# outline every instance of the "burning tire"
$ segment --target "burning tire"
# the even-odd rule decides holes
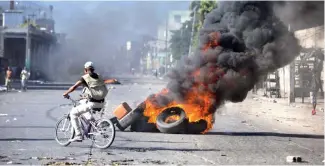
[[[158,115],[156,124],[159,131],[163,133],[171,133],[173,134],[185,132],[186,126],[186,115],[183,109],[182,109],[178,107],[173,107],[166,109]]]
[[[207,121],[203,120],[200,120],[197,122],[188,123],[187,126],[186,134],[200,134],[207,129]]]
[[[150,118],[143,116],[142,116],[132,124],[131,125],[131,126],[130,130],[133,132],[159,132],[155,124],[151,123],[148,123],[148,119]]]

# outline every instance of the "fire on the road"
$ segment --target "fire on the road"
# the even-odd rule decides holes
[[[167,117],[165,121],[167,123],[171,123],[176,121],[180,119],[180,116],[178,115],[173,115],[168,117]]]
[[[173,101],[166,105],[162,107],[155,104],[152,100],[148,98],[145,102],[146,107],[144,113],[145,116],[149,117],[148,123],[156,123],[157,116],[164,110],[168,108],[175,107],[182,108],[185,112],[189,122],[197,122],[204,119],[207,123],[207,129],[202,133],[205,133],[212,128],[213,124],[213,111],[211,111],[216,103],[213,103],[211,99],[215,99],[217,98],[216,94],[215,94],[210,91],[207,82],[215,82],[224,75],[223,69],[217,66],[213,66],[208,69],[213,71],[219,70],[218,75],[209,75],[203,73],[210,73],[208,72],[201,72],[200,68],[196,70],[190,75],[195,79],[195,84],[191,87],[189,91],[187,91],[183,102]],[[210,48],[214,48],[218,45],[219,33],[213,32],[210,37],[210,42],[206,44],[206,46],[201,50],[204,52]],[[168,93],[168,89],[164,89],[159,93],[154,95],[154,99],[160,95],[164,95]],[[205,81],[202,80],[203,77]]]

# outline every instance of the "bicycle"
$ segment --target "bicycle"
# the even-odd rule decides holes
[[[115,127],[112,121],[108,119],[102,119],[103,111],[104,113],[104,108],[99,109],[95,108],[89,112],[93,115],[92,116],[98,112],[100,113],[100,118],[99,120],[95,120],[95,118],[88,120],[82,115],[78,117],[80,124],[81,122],[81,127],[83,135],[83,141],[85,137],[94,141],[94,145],[99,148],[101,149],[105,149],[111,146],[114,141],[115,137]],[[68,146],[71,142],[68,140],[74,138],[75,134],[75,132],[72,126],[71,127],[70,116],[70,111],[72,110],[69,110],[68,114],[66,114],[61,118],[58,121],[56,125],[55,130],[56,133],[55,138],[58,143],[63,146]],[[61,140],[58,135],[58,132],[69,132],[69,137],[64,139],[68,139],[65,141],[61,141]],[[105,140],[109,141],[108,142],[101,145],[97,142],[95,142],[99,139],[95,137],[98,136],[102,136]],[[77,106],[80,100],[74,100],[70,98],[69,99],[72,103],[73,107]],[[109,129],[111,130],[111,131],[107,133],[105,132]],[[62,127],[59,125],[63,124],[63,126]],[[104,127],[108,127],[108,128],[104,128]],[[63,135],[67,136],[66,134]]]

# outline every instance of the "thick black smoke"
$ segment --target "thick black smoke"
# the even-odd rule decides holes
[[[226,1],[218,3],[218,8],[207,15],[200,33],[200,46],[193,57],[185,58],[169,75],[171,80],[167,86],[170,92],[166,95],[160,95],[155,101],[161,106],[168,104],[172,100],[182,101],[186,95],[193,87],[197,83],[202,83],[208,86],[199,86],[199,91],[212,93],[216,96],[210,100],[214,103],[210,113],[214,113],[217,108],[225,101],[240,102],[246,98],[248,91],[250,91],[260,78],[268,73],[284,66],[293,61],[300,51],[300,47],[293,33],[288,31],[288,27],[274,14],[274,2],[262,2]],[[218,46],[211,47],[207,50],[202,50],[213,40],[213,34],[217,34]],[[192,72],[200,70],[199,77],[193,77]]]

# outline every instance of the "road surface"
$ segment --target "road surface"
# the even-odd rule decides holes
[[[324,141],[323,128],[313,129],[300,126],[300,122],[294,120],[287,123],[282,123],[281,117],[278,117],[281,121],[277,121],[267,118],[272,115],[263,116],[262,110],[258,114],[251,109],[254,105],[260,109],[266,106],[273,109],[272,103],[264,103],[250,99],[242,103],[236,104],[226,104],[217,114],[213,130],[205,135],[179,135],[156,133],[117,132],[115,141],[110,149],[102,150],[91,148],[91,142],[87,140],[81,143],[73,143],[66,147],[59,146],[54,139],[54,126],[58,118],[68,111],[68,107],[57,107],[69,102],[61,97],[63,90],[33,90],[22,93],[17,92],[7,93],[0,93],[0,165],[13,164],[43,164],[67,162],[77,164],[91,163],[96,164],[115,164],[119,165],[142,164],[199,164],[203,165],[230,164],[286,164],[286,157],[293,155],[301,156],[305,164],[323,164],[324,156]],[[144,85],[131,84],[127,85],[116,85],[109,95],[108,111],[105,116],[110,117],[110,108],[114,108],[120,103],[126,100],[132,107],[144,99],[150,94],[163,88],[163,85]],[[316,118],[323,124],[323,114],[319,113]],[[284,106],[279,109],[290,109]],[[264,108],[266,112],[273,110]],[[89,157],[90,149],[92,155]],[[73,96],[78,96],[76,92]]]

